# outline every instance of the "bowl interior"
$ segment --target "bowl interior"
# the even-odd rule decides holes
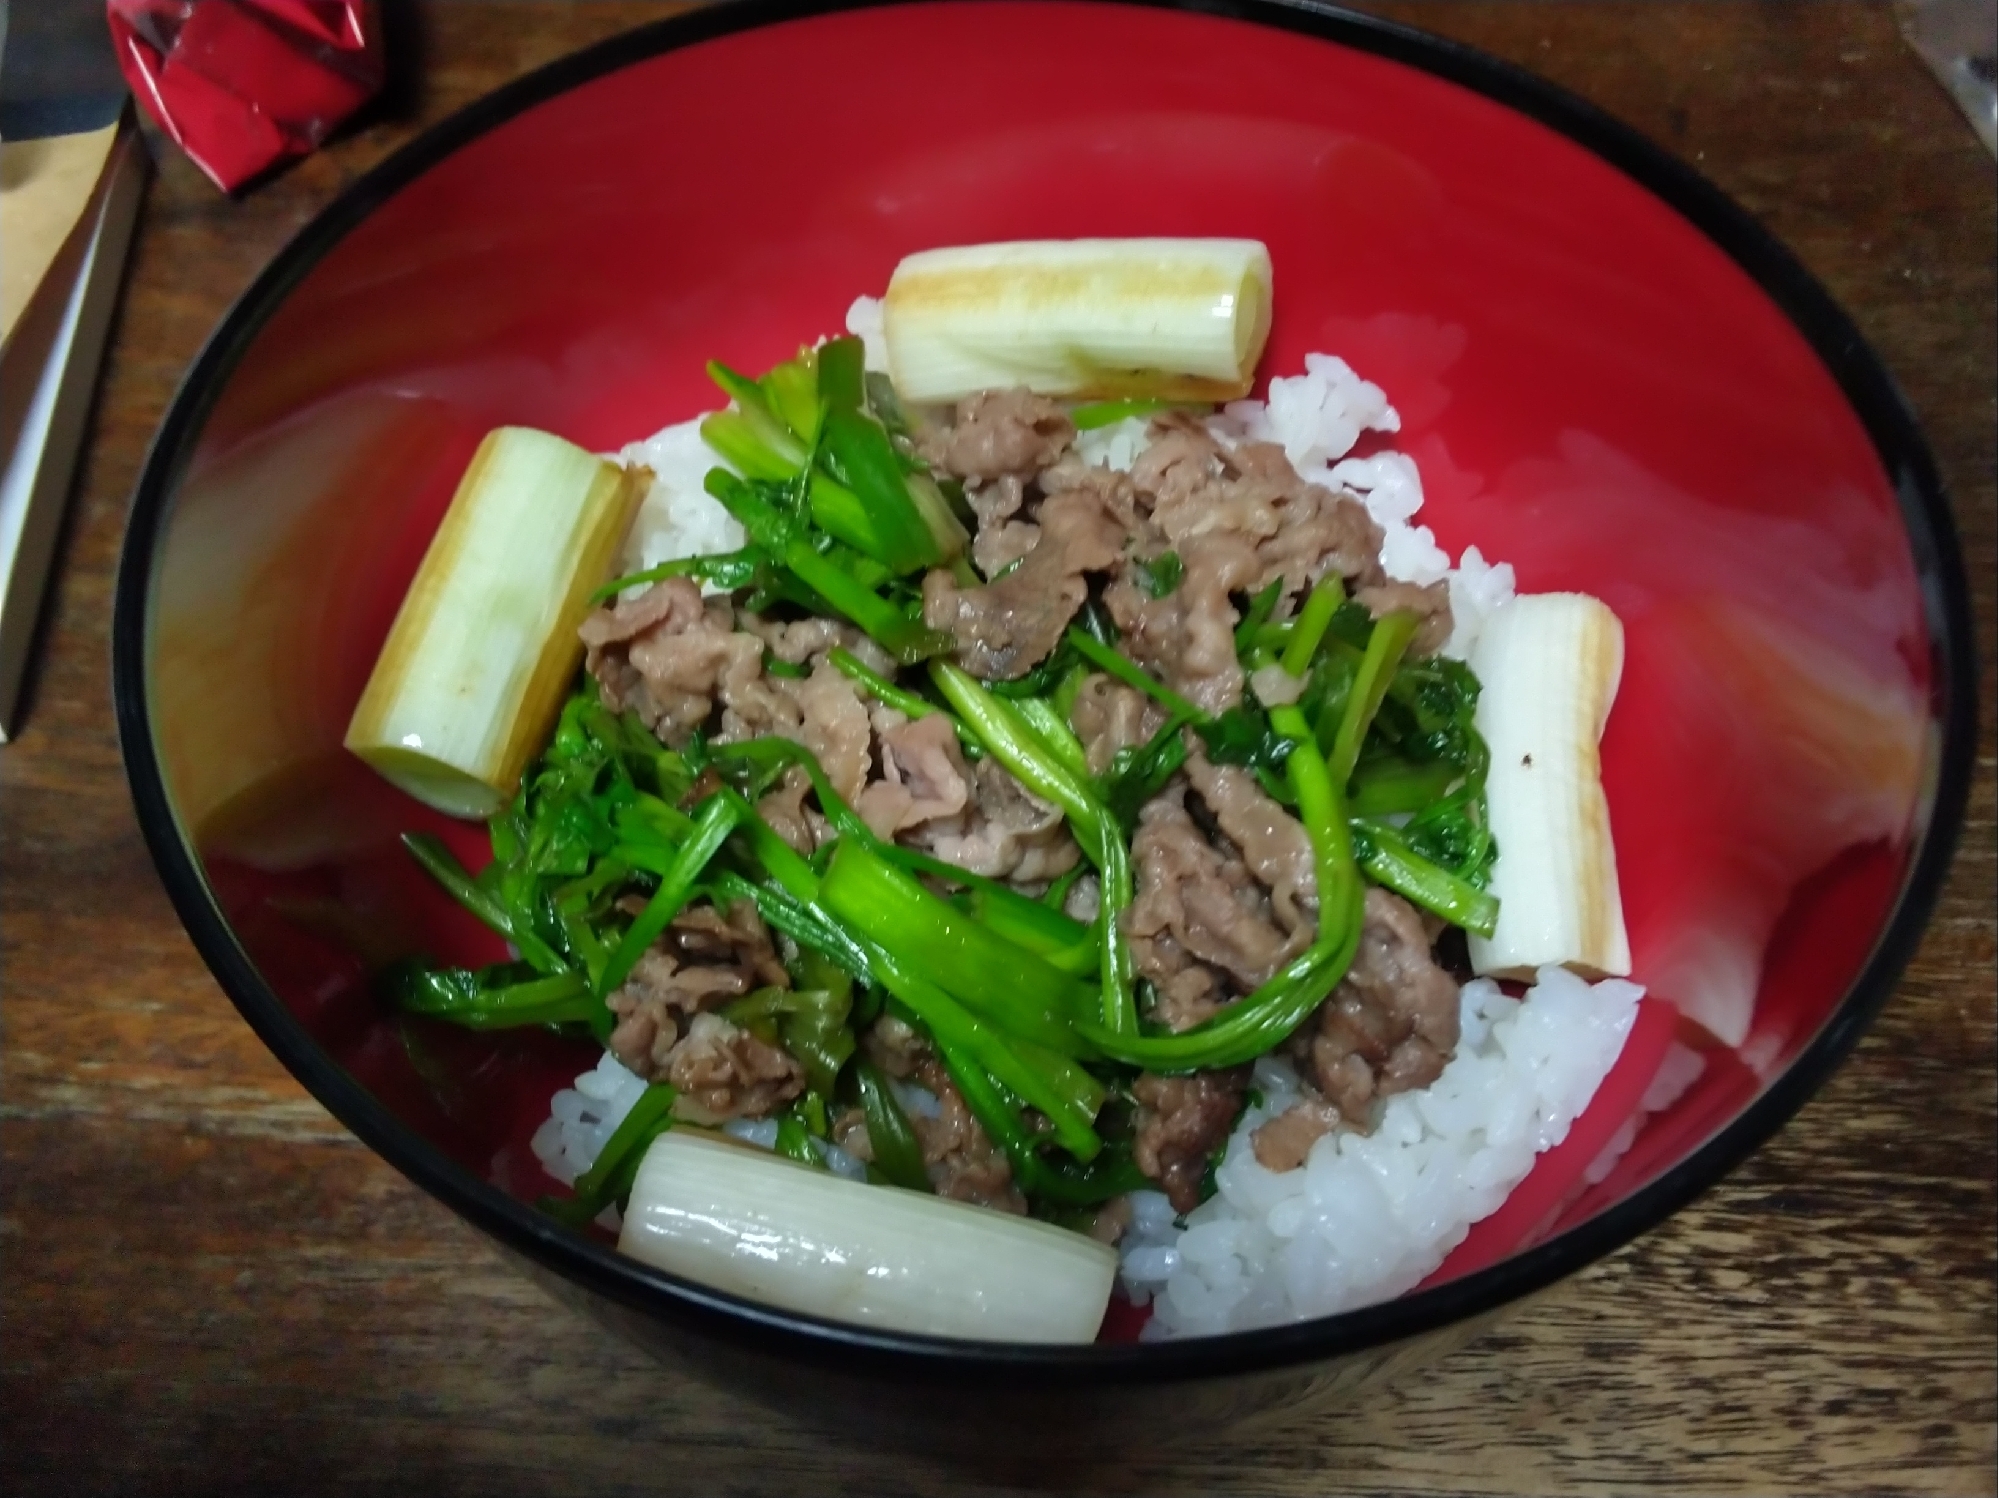
[[[900,255],[923,247],[1003,238],[1210,234],[1264,239],[1276,264],[1276,318],[1264,374],[1295,372],[1308,350],[1334,351],[1388,391],[1428,493],[1424,517],[1445,547],[1512,562],[1522,589],[1591,591],[1624,619],[1628,664],[1602,753],[1637,975],[1652,991],[1623,1060],[1571,1135],[1440,1273],[1460,1275],[1570,1228],[1654,1180],[1743,1112],[1833,1016],[1889,919],[1933,798],[1932,648],[1909,534],[1879,455],[1825,366],[1756,282],[1684,218],[1578,143],[1479,94],[1383,56],[1243,20],[1105,4],[965,4],[840,12],[727,34],[632,61],[475,131],[420,172],[375,179],[316,224],[238,313],[194,379],[155,461],[172,492],[151,560],[145,711],[167,796],[209,899],[291,1021],[417,1132],[524,1201],[548,1188],[525,1145],[551,1091],[595,1058],[589,1046],[398,1025],[367,994],[369,967],[411,949],[487,961],[494,943],[428,885],[395,844],[398,831],[428,826],[477,859],[482,837],[404,801],[342,755],[339,740],[379,644],[473,444],[491,425],[523,422],[608,450],[719,403],[703,361],[761,369],[841,324],[853,296],[879,292]]]

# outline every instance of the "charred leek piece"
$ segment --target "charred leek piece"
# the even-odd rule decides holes
[[[1631,966],[1606,800],[1601,783],[1598,744],[1621,678],[1623,630],[1616,616],[1599,600],[1579,594],[1522,595],[1493,614],[1474,651],[1473,669],[1483,685],[1475,721],[1491,752],[1487,793],[1497,854],[1488,891],[1500,904],[1493,934],[1470,939],[1471,962],[1479,974],[1527,978],[1542,964],[1562,964],[1587,977],[1628,975]]]
[[[1227,400],[1247,395],[1270,327],[1272,272],[1268,249],[1254,240],[1159,238],[998,243],[927,251],[904,258],[891,278],[884,305],[886,343],[894,386],[904,402],[949,402],[981,389],[1024,385],[1042,394],[1089,399]]]
[[[582,653],[577,630],[650,482],[645,470],[627,470],[544,432],[507,426],[483,439],[411,584],[347,730],[345,746],[406,792],[448,814],[469,818],[489,817],[513,793],[529,760],[548,737]]]
[[[924,1334],[1024,1343],[1090,1343],[1096,1336],[1117,1270],[1115,1249],[1049,1224],[909,1191],[871,1187],[737,1145],[670,1131],[651,1144],[633,1184],[618,1247],[630,1257],[727,1292],[828,1319]]]

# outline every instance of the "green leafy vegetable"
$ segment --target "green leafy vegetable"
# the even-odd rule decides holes
[[[730,591],[748,587],[755,582],[760,568],[767,565],[768,558],[758,548],[746,547],[737,551],[676,559],[642,571],[614,579],[594,591],[590,600],[593,605],[609,601],[628,589],[652,584],[674,577],[690,577],[700,583]]]
[[[1169,550],[1148,561],[1142,560],[1134,561],[1133,568],[1139,585],[1147,596],[1155,600],[1165,598],[1175,592],[1183,579],[1184,569],[1182,559],[1176,551]]]
[[[595,1219],[607,1207],[626,1198],[647,1146],[671,1125],[671,1111],[678,1096],[671,1086],[654,1082],[639,1097],[605,1143],[589,1170],[577,1179],[571,1198],[543,1200],[542,1207],[569,1224],[578,1227]]]
[[[610,955],[596,985],[599,994],[606,994],[622,983],[648,947],[659,938],[690,897],[696,881],[711,858],[740,820],[739,802],[723,797],[712,797],[703,805],[691,835],[675,856],[642,913],[633,922]]]
[[[1396,829],[1381,823],[1360,822],[1352,827],[1356,859],[1371,878],[1420,906],[1477,935],[1491,937],[1495,928],[1500,903],[1487,893],[1415,851]]]
[[[1111,646],[1101,642],[1085,631],[1071,626],[1065,638],[1069,647],[1079,655],[1107,673],[1157,700],[1172,714],[1193,722],[1205,721],[1208,715],[1200,708],[1153,678],[1141,668]]]
[[[821,888],[826,909],[856,932],[894,952],[973,1011],[1014,1038],[1033,1041],[1073,1056],[1087,1052],[1070,1025],[1074,1016],[1094,1008],[1094,995],[1081,983],[952,906],[857,841],[843,839],[829,866]]]
[[[1069,417],[1078,431],[1087,431],[1109,426],[1133,416],[1148,415],[1170,408],[1174,403],[1160,398],[1134,398],[1098,402],[1079,405],[1071,410]]]
[[[1309,669],[1328,628],[1345,599],[1343,583],[1336,574],[1328,573],[1312,590],[1299,614],[1281,655],[1281,667],[1292,677],[1302,677]]]
[[[851,570],[812,544],[800,523],[781,508],[782,496],[716,468],[707,475],[705,486],[744,527],[754,542],[835,610],[859,626],[894,657],[908,665],[949,649],[950,637],[928,629],[865,584]]]
[[[874,1166],[890,1184],[919,1192],[930,1192],[934,1190],[924,1165],[922,1149],[913,1128],[884,1077],[868,1062],[858,1063],[855,1073]]]
[[[1099,782],[1100,797],[1113,818],[1127,831],[1135,828],[1141,807],[1159,793],[1184,764],[1190,751],[1182,730],[1188,725],[1185,719],[1175,715],[1167,720],[1144,745],[1119,748]]]
[[[1213,719],[1193,724],[1213,762],[1275,772],[1281,770],[1295,746],[1294,740],[1274,731],[1265,710],[1246,702]]]

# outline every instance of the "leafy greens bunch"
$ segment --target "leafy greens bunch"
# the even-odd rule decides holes
[[[915,1132],[886,1081],[857,1050],[856,1031],[887,1010],[924,1033],[1036,1211],[1061,1219],[1142,1184],[1125,1127],[1132,1076],[1231,1067],[1270,1051],[1302,1023],[1346,973],[1360,942],[1364,883],[1381,883],[1459,926],[1489,934],[1497,909],[1484,887],[1495,854],[1483,805],[1487,755],[1473,723],[1478,682],[1459,662],[1408,659],[1414,616],[1371,617],[1328,575],[1283,619],[1277,586],[1242,602],[1236,645],[1246,671],[1289,688],[1211,716],[1122,653],[1114,625],[1093,601],[1048,660],[1019,681],[983,684],[945,658],[952,642],[921,623],[920,575],[942,565],[972,586],[962,494],[936,480],[913,452],[891,387],[863,371],[858,339],[834,339],[753,381],[711,364],[732,406],[703,422],[703,435],[737,472],[714,469],[706,486],[743,524],[749,543],[736,553],[677,561],[606,585],[599,597],[675,575],[731,589],[746,610],[797,609],[849,619],[899,663],[893,680],[837,649],[830,659],[865,692],[908,715],[944,714],[969,756],[990,756],[1062,813],[1099,885],[1098,915],[1086,924],[1063,913],[1073,873],[1036,897],[876,837],[834,790],[808,749],[782,738],[664,748],[634,715],[613,714],[586,679],[565,706],[552,742],[491,828],[492,862],[472,875],[435,839],[411,834],[408,847],[458,902],[510,944],[515,959],[477,972],[409,963],[385,975],[387,993],[406,1010],[478,1029],[540,1024],[610,1035],[609,997],[689,903],[750,901],[782,940],[793,987],[750,992],[719,1011],[797,1058],[808,1087],[779,1120],[778,1149],[813,1166],[839,1109],[863,1109],[879,1182],[930,1190]],[[1315,858],[1319,923],[1312,945],[1260,987],[1195,1028],[1171,1034],[1147,1023],[1120,917],[1134,897],[1130,842],[1139,809],[1171,779],[1197,741],[1215,762],[1245,766],[1303,823]],[[1156,735],[1093,775],[1069,715],[1082,680],[1100,670],[1154,697],[1168,716]],[[625,1196],[647,1143],[674,1120],[674,1089],[654,1082],[556,1213],[582,1223]],[[755,811],[756,800],[794,766],[805,772],[834,835],[809,859],[789,847]],[[1179,587],[1179,558],[1169,552],[1141,563],[1140,583],[1159,598]],[[1112,405],[1078,410],[1078,424],[1100,424],[1131,413]]]

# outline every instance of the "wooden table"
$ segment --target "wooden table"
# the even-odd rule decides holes
[[[553,1302],[331,1120],[264,1051],[207,974],[173,916],[139,838],[121,772],[108,697],[109,599],[127,498],[150,433],[200,340],[269,254],[349,180],[422,127],[525,69],[672,8],[633,0],[390,7],[405,77],[367,123],[241,203],[224,202],[181,159],[168,159],[151,191],[45,633],[26,732],[0,755],[5,1070],[0,1070],[0,1471],[58,1492],[925,1493],[981,1490],[975,1475],[821,1441],[669,1376]],[[1134,1468],[1049,1474],[1050,1489],[1161,1493],[1995,1492],[1993,923],[1994,165],[1877,4],[1534,3],[1436,0],[1391,12],[1515,60],[1588,96],[1692,160],[1792,246],[1855,315],[1914,399],[1953,491],[1976,582],[1983,658],[1983,755],[1964,844],[1941,912],[1897,999],[1842,1073],[1777,1141],[1704,1201],[1386,1398],[1244,1443],[1188,1448]]]

